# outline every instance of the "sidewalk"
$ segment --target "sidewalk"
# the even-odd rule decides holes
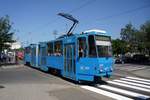
[[[24,67],[24,65],[22,64],[11,64],[7,65],[4,65],[0,66],[0,69],[4,69],[13,68],[17,68]]]

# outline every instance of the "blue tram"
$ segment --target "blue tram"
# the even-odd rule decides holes
[[[60,13],[57,15],[59,15],[68,19],[74,22],[73,24],[66,35],[61,36],[55,40],[51,41],[43,42],[41,42],[37,44],[32,44],[29,46],[25,48],[25,60],[24,58],[25,63],[34,67],[36,67],[44,71],[49,71],[49,70],[53,72],[58,73],[64,77],[77,81],[96,81],[100,79],[102,78],[100,77],[108,77],[112,75],[113,67],[112,49],[111,44],[111,38],[106,31],[100,30],[94,29],[96,30],[90,30],[83,32],[80,34],[71,34],[72,32],[71,31],[75,26],[78,22],[78,20],[77,20],[70,15],[68,14]]]
[[[86,31],[81,34],[74,34],[69,36],[65,35],[58,38],[55,41],[41,42],[38,44],[32,44],[25,49],[25,63],[29,64],[34,67],[40,68],[42,70],[46,71],[50,70],[54,70],[60,73],[62,76],[73,80],[80,81],[84,80],[85,81],[93,81],[98,79],[99,78],[104,77],[108,77],[112,75],[113,67],[112,49],[111,44],[111,38],[105,31],[99,30],[90,30]]]

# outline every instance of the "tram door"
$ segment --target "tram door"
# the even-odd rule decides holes
[[[76,67],[75,64],[75,45],[73,44],[68,44],[64,46],[64,76],[72,79],[75,79],[76,68],[74,67]]]
[[[31,58],[31,62],[32,66],[37,67],[38,65],[38,46],[37,45],[33,47],[32,47],[31,51],[32,49]]]

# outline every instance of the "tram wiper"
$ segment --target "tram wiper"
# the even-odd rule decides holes
[[[73,29],[74,27],[75,29],[76,25],[80,22],[72,16],[72,15],[64,13],[58,13],[58,15],[70,20],[73,21],[73,24],[67,33],[67,35],[71,35],[73,33],[71,32]]]

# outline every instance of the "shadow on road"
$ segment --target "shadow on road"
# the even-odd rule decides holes
[[[0,85],[0,89],[5,88],[4,86]]]

